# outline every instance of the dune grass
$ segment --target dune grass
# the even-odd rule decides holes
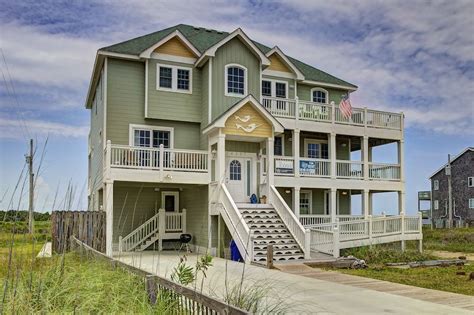
[[[438,250],[456,252],[470,253],[474,253],[474,227],[467,228],[443,229],[437,229],[423,228],[423,245],[424,249],[429,250]]]

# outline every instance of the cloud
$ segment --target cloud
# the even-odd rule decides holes
[[[38,137],[52,136],[53,137],[71,137],[76,138],[88,136],[89,126],[74,126],[62,123],[40,120],[34,120],[22,119],[21,117],[15,118],[0,117],[0,139],[21,139],[34,135]]]

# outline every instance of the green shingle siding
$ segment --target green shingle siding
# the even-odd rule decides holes
[[[111,140],[112,144],[129,144],[129,128],[131,124],[174,127],[174,147],[185,149],[200,149],[200,124],[180,121],[149,119],[144,119],[144,82],[145,68],[144,63],[114,59],[109,59],[108,64],[108,79],[107,92],[108,96],[107,105],[107,139]]]
[[[225,66],[229,64],[236,64],[244,66],[247,70],[247,94],[252,94],[258,99],[260,95],[260,63],[256,56],[238,39],[234,38],[218,49],[213,59],[212,74],[212,102],[213,106],[212,111],[212,119],[214,119],[227,110],[232,105],[239,101],[240,97],[231,97],[225,96]]]
[[[202,85],[201,70],[192,66],[193,65],[157,60],[150,60],[148,70],[148,118],[175,120],[194,122],[201,122],[201,115],[202,98],[201,93]],[[184,68],[189,68],[192,72],[192,94],[168,91],[157,90],[157,64],[180,66]]]

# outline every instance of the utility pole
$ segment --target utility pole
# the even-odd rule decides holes
[[[453,226],[453,216],[452,197],[452,187],[451,168],[451,163],[450,154],[448,154],[448,163],[446,167],[446,174],[448,181],[448,228],[452,228]]]
[[[29,208],[28,225],[28,229],[30,234],[33,234],[33,214],[34,204],[33,206],[34,198],[34,183],[33,162],[33,139],[30,139],[30,151],[29,155],[26,156],[26,162],[28,163],[29,173]]]

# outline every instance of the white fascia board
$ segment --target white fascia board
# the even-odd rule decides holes
[[[123,59],[140,60],[140,57],[139,57],[135,55],[118,53],[112,52],[98,50],[98,55],[101,55],[109,57],[114,57]]]
[[[175,30],[175,31],[171,33],[161,40],[152,46],[140,53],[140,57],[143,58],[150,58],[154,50],[168,41],[174,37],[177,37],[185,43],[188,48],[192,50],[195,55],[199,57],[201,54],[192,44],[179,30]]]
[[[206,59],[206,57],[214,57],[217,50],[222,46],[234,38],[238,36],[242,39],[246,46],[253,50],[255,54],[259,57],[261,61],[263,66],[270,66],[270,61],[253,42],[243,31],[242,29],[238,28],[231,33],[226,37],[205,51],[197,61],[195,66],[200,66]]]
[[[284,133],[284,128],[278,120],[274,117],[259,103],[257,99],[251,95],[248,95],[240,100],[237,104],[233,106],[230,110],[220,117],[211,125],[205,128],[202,133],[205,134],[215,128],[224,128],[226,123],[227,119],[247,103],[251,103],[256,110],[270,122],[274,128],[275,133]]]
[[[304,74],[295,66],[281,50],[278,46],[276,46],[270,50],[266,55],[268,57],[270,57],[273,53],[277,53],[283,60],[286,65],[291,68],[294,73],[295,73],[297,81],[298,80],[305,80]]]
[[[353,87],[335,84],[327,83],[318,81],[304,80],[300,83],[311,85],[315,85],[327,87],[334,88],[344,89],[352,91],[356,91],[358,89],[355,87]]]

